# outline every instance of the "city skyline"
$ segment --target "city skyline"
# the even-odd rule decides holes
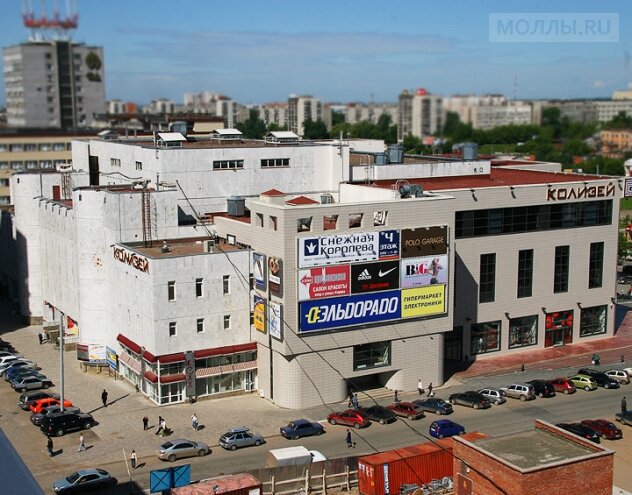
[[[506,3],[498,1],[452,2],[449,9],[428,2],[400,1],[394,7],[384,2],[351,0],[340,6],[330,0],[311,5],[281,0],[265,5],[255,2],[244,2],[237,11],[232,5],[187,1],[174,5],[162,0],[129,3],[113,0],[107,3],[79,1],[79,26],[72,39],[104,47],[106,98],[142,103],[165,97],[181,103],[184,93],[207,91],[222,93],[244,104],[285,101],[290,93],[310,94],[331,102],[364,101],[395,102],[401,90],[424,87],[436,95],[498,93],[513,97],[519,98],[582,98],[609,97],[615,90],[624,89],[632,78],[629,6],[620,3],[579,1],[550,7],[548,2],[530,2],[528,12],[584,12],[615,13],[619,15],[618,41],[606,43],[501,43],[489,41],[489,15],[508,11]],[[0,37],[3,48],[26,41],[29,35],[20,18],[20,1],[5,2]],[[4,105],[4,82],[0,83],[0,104]]]

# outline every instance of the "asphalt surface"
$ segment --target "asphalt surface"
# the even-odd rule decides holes
[[[329,405],[302,411],[284,410],[253,394],[164,407],[154,406],[125,382],[115,380],[106,373],[81,372],[72,352],[66,352],[66,396],[85,412],[92,412],[99,424],[85,434],[88,451],[77,453],[79,432],[54,439],[56,454],[52,459],[46,454],[46,437],[29,421],[29,413],[20,410],[16,404],[19,395],[0,379],[0,424],[45,491],[51,493],[51,482],[79,468],[102,467],[111,472],[119,481],[119,486],[103,493],[130,493],[148,488],[150,470],[172,465],[156,459],[155,450],[163,440],[153,434],[158,415],[163,415],[174,432],[171,438],[188,438],[208,443],[213,450],[209,456],[178,461],[174,465],[191,464],[191,479],[200,479],[264,466],[268,449],[299,445],[320,451],[329,458],[362,455],[427,441],[429,424],[437,417],[431,413],[416,422],[400,419],[389,425],[374,424],[363,430],[352,430],[355,449],[348,448],[345,442],[346,427],[325,425],[326,434],[290,442],[279,436],[278,429],[289,421],[300,417],[323,422],[330,411],[346,409],[346,404]],[[532,429],[536,418],[552,422],[572,422],[590,418],[613,419],[625,394],[632,396],[632,385],[624,385],[618,390],[579,391],[572,395],[559,394],[553,398],[523,402],[509,398],[506,404],[479,411],[457,405],[450,419],[464,425],[467,431],[480,431],[492,437]],[[1,335],[27,357],[35,360],[58,385],[58,352],[49,345],[38,346],[37,327],[19,328],[15,325]],[[435,390],[436,396],[446,398],[453,392],[500,386],[536,378],[545,379],[575,374],[575,368],[540,372],[516,372],[509,375],[468,379],[465,383],[452,383]],[[632,429],[624,426],[624,438],[619,441],[603,441],[606,446],[615,450],[615,484],[632,492],[632,475],[628,475],[632,457]],[[217,445],[219,436],[230,427],[243,424],[265,436],[268,442],[262,446],[227,452]],[[136,450],[142,467],[132,471],[126,461],[132,448]],[[195,433],[190,426],[190,416],[195,411],[204,427]],[[102,407],[100,395],[103,388],[108,389],[110,402],[107,408]],[[141,419],[146,414],[150,419],[151,431],[143,431]],[[374,400],[386,406],[393,398],[389,395]],[[401,400],[418,398],[415,393],[400,393]],[[360,396],[361,405],[369,405],[370,398]]]

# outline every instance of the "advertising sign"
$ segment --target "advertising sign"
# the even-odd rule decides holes
[[[81,361],[93,363],[106,363],[106,348],[104,345],[82,344],[77,344],[76,347],[77,355],[77,359]]]
[[[350,234],[331,235],[318,237],[302,237],[298,239],[298,258],[299,268],[306,268],[314,266],[377,260],[379,251],[379,232],[362,232]]]
[[[255,288],[259,290],[265,291],[266,287],[266,259],[265,254],[253,253],[253,276],[254,280]]]
[[[118,369],[118,357],[116,351],[106,346],[106,359],[108,364],[111,369],[116,370]]]
[[[196,383],[195,378],[195,359],[193,351],[188,351],[184,353],[185,360],[184,365],[184,369],[186,392],[186,397],[195,397],[195,387]]]
[[[395,289],[399,288],[400,271],[399,270],[399,261],[388,261],[384,262],[370,263],[351,265],[351,291],[353,294]]]
[[[447,226],[434,226],[432,227],[421,227],[413,229],[402,229],[401,234],[401,258],[405,258],[425,256],[434,256],[447,253]]]
[[[268,286],[270,293],[278,297],[282,297],[282,259],[272,256],[268,257]]]
[[[427,316],[437,314],[446,313],[445,290],[446,286],[441,284],[411,289],[406,289],[401,291],[402,305],[402,318],[409,318]]]
[[[351,326],[397,319],[401,318],[400,295],[398,290],[382,292],[303,302],[299,303],[300,324],[299,322],[300,332],[306,332]]]
[[[447,284],[448,280],[448,254],[443,255],[415,258],[409,258],[401,260],[401,289],[426,286],[436,284]]]
[[[350,268],[347,264],[337,266],[328,266],[317,268],[304,269],[298,271],[298,292],[299,300],[307,300],[321,298],[326,298],[350,294]]]
[[[78,337],[79,333],[78,325],[76,321],[69,317],[67,317],[66,320],[66,327],[64,335],[66,337]]]
[[[398,230],[379,231],[379,260],[395,259],[399,258],[400,235]]]
[[[267,332],[266,331],[266,306],[265,299],[255,294],[253,296],[253,311],[254,325],[255,329],[263,333]]]
[[[270,336],[276,339],[281,341],[283,340],[282,329],[282,305],[278,303],[274,302],[269,302],[268,329]]]

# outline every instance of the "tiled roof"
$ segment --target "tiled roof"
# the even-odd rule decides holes
[[[282,192],[275,189],[272,189],[261,193],[261,195],[268,196],[283,196],[286,194]]]
[[[294,206],[295,205],[304,205],[319,204],[319,202],[304,196],[299,196],[285,202],[287,203],[285,204]]]

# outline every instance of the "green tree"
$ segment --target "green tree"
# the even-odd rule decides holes
[[[607,129],[613,129],[632,128],[632,116],[628,116],[625,111],[621,111],[610,121],[603,124],[602,128]]]
[[[444,126],[443,131],[443,135],[448,137],[452,137],[455,133],[460,123],[460,119],[458,113],[454,112],[447,112]]]
[[[332,113],[332,127],[337,125],[340,124],[345,123],[345,117],[344,113],[337,111],[333,110]]]
[[[411,134],[406,135],[403,140],[404,151],[407,153],[418,153],[423,147],[422,142],[420,138]]]
[[[270,132],[277,131],[286,131],[288,127],[284,126],[280,126],[277,124],[273,122],[268,125],[268,129],[266,129]]]
[[[303,137],[306,139],[325,139],[329,138],[329,134],[327,130],[326,125],[322,120],[319,119],[315,121],[307,120],[303,122],[304,132]]]
[[[254,109],[250,109],[249,118],[243,122],[236,124],[236,128],[242,132],[245,138],[254,139],[263,139],[263,138],[267,131],[265,124],[259,117],[258,111]]]

